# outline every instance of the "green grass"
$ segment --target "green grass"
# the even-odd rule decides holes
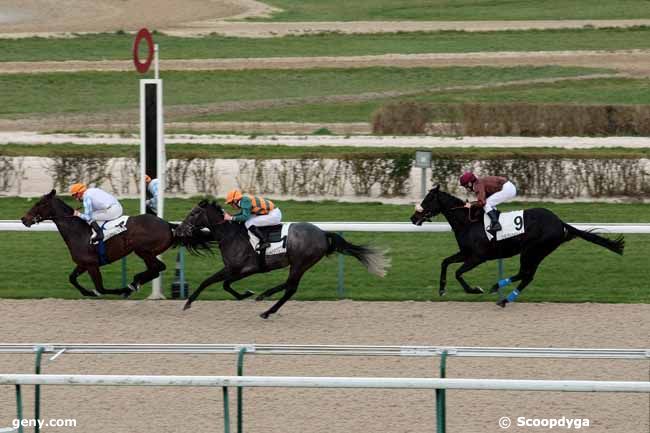
[[[380,98],[362,102],[305,104],[288,107],[276,107],[271,110],[261,109],[246,111],[237,111],[214,115],[193,116],[190,120],[213,121],[284,121],[307,122],[354,122],[369,121],[374,111],[385,103],[400,100],[414,100],[439,104],[453,104],[471,102],[488,102],[493,103],[504,102],[602,104],[650,104],[650,81],[646,79],[617,79],[578,80],[544,84],[516,85],[505,87],[477,90],[464,90],[424,93],[415,96],[395,98]]]
[[[165,72],[165,105],[218,103],[228,101],[244,101],[283,98],[314,97],[392,91],[410,91],[440,86],[463,85],[538,78],[577,76],[606,71],[592,68],[566,68],[550,66],[546,67],[523,67],[501,68],[487,67],[409,68],[322,69],[312,70],[263,70],[200,72]],[[81,73],[12,74],[0,75],[0,116],[17,116],[33,113],[93,112],[117,109],[138,109],[137,77],[135,73],[105,72],[85,72]]]
[[[470,52],[593,50],[650,49],[650,27],[629,28],[537,30],[486,32],[443,31],[439,32],[408,32],[384,34],[366,34],[348,35],[335,33],[271,38],[240,38],[212,35],[199,38],[184,38],[158,34],[153,37],[160,46],[163,59],[198,59],[231,58],[377,55],[395,53],[404,54]],[[64,39],[42,37],[4,40],[0,47],[0,61],[130,60],[133,36],[125,34],[96,34]]]
[[[650,237],[641,235],[627,235],[626,256],[619,257],[603,249],[580,240],[573,241],[552,254],[541,266],[536,279],[521,297],[522,301],[594,302],[650,302],[650,294],[646,281],[647,256],[650,252]],[[393,265],[385,280],[369,275],[355,259],[345,258],[345,279],[346,293],[349,298],[363,300],[437,300],[437,280],[442,258],[457,251],[452,234],[372,234],[346,233],[345,238],[356,243],[370,243],[390,250]],[[66,280],[73,266],[64,243],[57,233],[13,233],[1,232],[0,237],[0,254],[3,258],[0,268],[0,298],[38,298],[45,297],[78,298],[78,293]],[[305,202],[278,201],[286,219],[296,221],[408,221],[413,206],[366,203]],[[646,222],[650,204],[608,204],[604,203],[570,204],[535,203],[534,206],[549,207],[567,221],[580,222]],[[304,300],[336,299],[336,260],[329,258],[321,262],[305,275],[295,298]],[[221,260],[217,257],[188,257],[186,271],[191,288],[196,288],[200,281],[218,269]],[[286,277],[286,270],[255,276],[235,284],[237,290],[252,289],[258,291],[279,283]],[[35,201],[26,199],[4,198],[0,200],[0,219],[18,219]],[[496,281],[496,264],[492,261],[465,275],[470,282],[486,287]],[[449,269],[449,293],[445,300],[493,301],[495,297],[489,295],[473,296],[465,295],[453,276],[456,266]],[[168,199],[166,203],[166,212],[170,220],[181,219],[198,199]],[[120,282],[120,264],[114,264],[102,269],[108,286],[118,286]],[[168,269],[163,278],[167,294],[173,278],[175,251],[164,254]],[[206,290],[200,299],[229,299],[219,285]],[[142,269],[142,264],[135,258],[128,258],[129,276]],[[123,200],[126,212],[133,214],[137,207],[137,200]],[[516,272],[517,258],[506,261],[506,273]],[[509,209],[533,206],[526,203],[514,203],[503,208]],[[82,283],[89,286],[89,279],[84,275]],[[138,295],[143,297],[149,289]]]
[[[232,145],[205,145],[190,143],[192,144],[166,144],[166,154],[169,159],[209,158],[238,159],[244,156],[253,159],[283,159],[326,158],[339,159],[368,157],[391,158],[402,156],[413,156],[413,148],[381,147],[354,147],[336,146],[306,147],[279,145],[252,145],[248,146]],[[583,149],[539,148],[445,148],[437,147],[430,149],[434,158],[450,159],[459,158],[469,158],[481,160],[510,158],[525,159],[551,158],[586,159],[627,159],[650,158],[650,148],[605,148]],[[95,145],[59,144],[31,145],[10,144],[0,146],[0,157],[17,157],[22,156],[84,158],[139,157],[139,145],[109,145],[105,146]],[[351,146],[356,141],[352,135],[349,139]]]
[[[352,2],[344,0],[301,0],[269,0],[265,2],[283,10],[271,16],[274,21],[351,21],[374,20],[512,20],[555,20],[578,19],[634,19],[650,17],[650,10],[645,0],[620,0],[613,2],[598,0],[547,0],[543,1],[529,0],[402,0],[398,2],[391,0],[360,0]],[[258,21],[269,21],[266,17]]]

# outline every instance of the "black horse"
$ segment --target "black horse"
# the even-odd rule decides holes
[[[491,289],[491,293],[497,292],[499,288],[507,285],[512,282],[520,281],[519,286],[506,298],[498,300],[497,304],[502,307],[516,299],[519,294],[533,279],[538,267],[544,258],[565,242],[578,237],[622,255],[624,247],[623,235],[611,240],[588,231],[582,231],[564,222],[556,215],[547,209],[541,208],[528,209],[523,212],[525,231],[522,235],[500,241],[488,241],[483,222],[483,211],[480,210],[477,220],[471,220],[471,211],[464,207],[464,201],[440,190],[436,185],[427,195],[411,217],[411,222],[418,226],[441,212],[449,223],[455,235],[460,251],[442,261],[439,293],[442,297],[445,293],[447,267],[452,263],[463,263],[456,272],[456,278],[467,293],[476,294],[485,293],[480,287],[471,288],[461,276],[485,261],[510,257],[520,254],[520,270],[515,276],[498,281]]]
[[[106,255],[107,263],[111,263],[133,252],[143,260],[147,267],[146,271],[136,274],[129,286],[119,289],[105,289],[100,270],[101,265],[96,246],[90,244],[91,228],[83,219],[74,216],[74,209],[58,198],[54,189],[48,194],[44,195],[20,220],[27,227],[44,220],[52,220],[67,245],[73,260],[77,265],[69,276],[70,283],[80,291],[82,295],[95,297],[101,294],[121,294],[125,297],[138,290],[140,286],[156,278],[167,267],[155,257],[175,245],[173,230],[175,226],[153,215],[142,215],[131,217],[127,220],[127,231],[114,236],[106,242]],[[87,271],[96,287],[94,291],[87,290],[78,283],[77,277]]]
[[[196,245],[204,246],[204,238],[200,230],[204,228],[209,229],[218,244],[225,267],[203,281],[187,300],[184,309],[188,309],[206,287],[214,283],[223,281],[223,288],[239,300],[247,298],[254,294],[250,289],[244,293],[239,293],[231,287],[232,283],[254,274],[282,268],[289,266],[289,278],[283,283],[265,291],[255,298],[260,301],[284,289],[284,295],[270,308],[259,316],[265,319],[278,311],[283,304],[293,296],[304,273],[324,257],[336,252],[353,256],[366,266],[370,273],[383,277],[389,263],[383,252],[368,247],[355,245],[347,242],[338,234],[324,231],[309,223],[295,223],[290,226],[286,241],[287,253],[267,256],[264,264],[260,263],[256,253],[250,243],[247,230],[243,224],[224,220],[224,213],[221,207],[215,202],[210,203],[204,200],[195,207],[178,227],[175,233],[180,242],[192,252]]]

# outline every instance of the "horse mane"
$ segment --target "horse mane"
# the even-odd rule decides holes
[[[54,202],[60,206],[64,209],[64,211],[71,213],[74,213],[74,209],[57,196],[53,196],[52,198]]]
[[[465,201],[445,191],[439,190],[438,191],[439,195],[440,194],[459,205],[463,204],[466,202]]]

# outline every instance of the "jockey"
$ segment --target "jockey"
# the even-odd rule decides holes
[[[152,179],[149,175],[145,175],[145,181],[148,194],[151,198],[146,200],[146,205],[148,209],[147,210],[151,210],[153,214],[157,214],[157,210],[159,191],[159,179]]]
[[[74,215],[84,220],[89,223],[95,232],[94,241],[99,243],[103,238],[103,233],[99,224],[108,221],[121,217],[123,213],[122,207],[115,197],[108,193],[98,188],[88,188],[84,183],[75,183],[70,188],[70,192],[73,198],[83,202],[85,212],[81,213],[75,209]]]
[[[516,196],[517,192],[514,184],[504,177],[496,176],[489,176],[478,178],[471,172],[465,172],[460,178],[460,184],[470,192],[474,192],[477,196],[477,201],[471,203],[467,203],[466,207],[470,208],[473,206],[481,206],[492,221],[488,231],[496,232],[501,230],[502,228],[498,220],[500,212],[495,208],[499,204],[512,199]]]
[[[256,197],[246,194],[242,194],[241,190],[235,189],[228,192],[225,202],[240,210],[237,214],[231,215],[226,212],[224,214],[224,219],[228,221],[243,222],[248,230],[261,240],[258,250],[263,250],[271,246],[266,237],[258,227],[269,226],[281,224],[282,215],[280,209],[275,206],[274,203],[261,197]]]

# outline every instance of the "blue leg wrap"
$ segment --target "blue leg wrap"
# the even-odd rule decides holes
[[[516,300],[520,293],[519,291],[515,289],[515,290],[512,291],[506,298],[508,302],[513,302]]]
[[[498,284],[499,288],[505,287],[511,283],[511,279],[510,278],[506,278],[498,281]]]

